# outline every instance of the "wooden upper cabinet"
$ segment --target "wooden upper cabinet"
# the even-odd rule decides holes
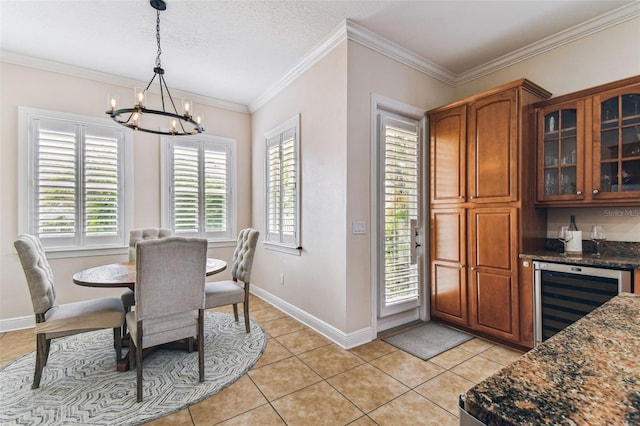
[[[537,202],[544,205],[563,206],[589,206],[613,204],[620,205],[634,205],[640,202],[640,75],[622,80],[541,102],[536,104],[537,118]]]
[[[569,200],[583,200],[585,195],[584,165],[585,151],[585,100],[578,100],[542,108],[537,111],[538,126],[537,130],[538,140],[538,178],[537,187],[538,201]]]
[[[431,204],[449,203],[447,204],[465,203],[465,191],[466,149],[466,105],[459,106],[430,115],[430,160]]]
[[[640,201],[640,82],[630,86],[597,94],[593,99],[593,124],[592,179],[592,194],[594,199],[601,200],[608,200],[615,199]]]
[[[470,105],[469,110],[469,131],[467,136],[468,146],[468,200],[478,203],[503,202],[512,202],[518,199],[517,187],[518,183],[518,118],[517,89],[513,89],[480,99]]]

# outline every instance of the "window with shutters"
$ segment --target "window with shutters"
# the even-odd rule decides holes
[[[298,114],[265,134],[265,163],[266,201],[265,212],[266,230],[265,245],[279,249],[299,255],[300,239],[300,215],[299,211],[300,199],[299,147],[299,116]]]
[[[163,175],[162,182],[163,226],[173,229],[176,236],[207,238],[211,243],[236,240],[235,223],[235,140],[206,135],[163,137]]]
[[[57,252],[99,250],[127,247],[127,231],[130,222],[132,203],[132,188],[127,183],[131,174],[131,131],[108,120],[29,108],[19,107],[20,152],[19,205],[19,233],[28,233],[39,237],[48,252]]]

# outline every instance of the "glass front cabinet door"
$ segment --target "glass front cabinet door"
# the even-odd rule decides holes
[[[538,111],[538,184],[537,193],[538,201],[564,200],[569,201],[584,199],[584,101],[581,100],[558,105],[549,106]]]
[[[594,96],[593,111],[593,118],[594,122],[592,191],[594,199],[624,199],[640,197],[640,84],[599,94]]]

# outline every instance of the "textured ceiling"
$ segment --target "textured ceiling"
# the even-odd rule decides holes
[[[162,62],[170,88],[193,93],[241,105],[248,105],[263,94],[293,68],[318,44],[348,19],[457,76],[545,38],[636,1],[597,0],[425,1],[247,1],[167,0],[167,11],[161,12]],[[152,76],[156,53],[155,27],[156,13],[146,0],[0,0],[1,47],[3,54],[19,54],[75,66],[147,82]]]

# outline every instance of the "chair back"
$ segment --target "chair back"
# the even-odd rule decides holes
[[[18,237],[14,244],[21,262],[27,281],[35,314],[43,314],[53,306],[56,298],[53,273],[47,260],[44,248],[40,240],[36,236],[24,234]]]
[[[169,237],[173,235],[172,229],[151,227],[144,228],[138,229],[133,229],[130,231],[129,246],[129,261],[136,261],[136,244],[141,241],[152,239],[161,239]]]
[[[237,242],[232,261],[232,276],[234,280],[240,280],[246,283],[250,283],[252,266],[256,246],[259,235],[259,231],[252,228],[247,228],[240,231],[238,235]]]
[[[207,239],[169,237],[164,239],[141,241],[137,243],[136,252],[137,259],[136,264],[137,275],[135,287],[136,319],[140,320],[156,318],[189,311],[204,308],[204,289],[206,274],[207,250]]]

